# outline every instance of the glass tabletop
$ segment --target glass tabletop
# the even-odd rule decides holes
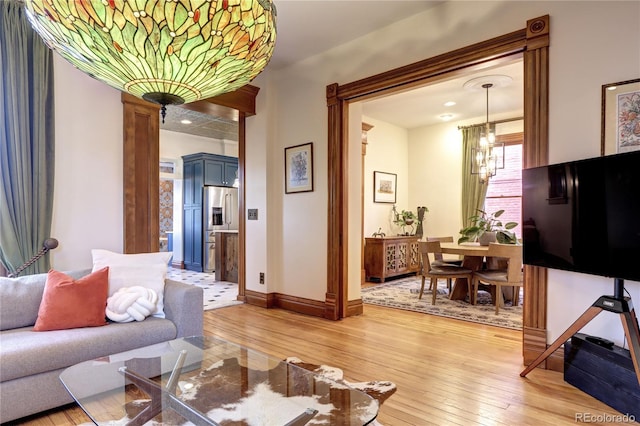
[[[142,425],[151,420],[157,424],[236,425],[367,425],[375,419],[378,409],[378,402],[365,393],[276,358],[214,337],[206,336],[178,339],[81,363],[68,368],[60,375],[61,381],[80,406],[96,424],[121,425]]]

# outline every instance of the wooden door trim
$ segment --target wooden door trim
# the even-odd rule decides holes
[[[548,163],[548,133],[549,15],[527,21],[526,28],[405,66],[342,85],[335,83],[328,85],[326,93],[328,112],[328,223],[332,224],[328,231],[327,295],[325,302],[325,318],[340,319],[346,315],[348,279],[347,248],[348,225],[347,210],[348,193],[347,156],[349,143],[347,131],[349,103],[422,86],[440,79],[472,70],[480,70],[501,61],[507,61],[515,55],[522,54],[525,71],[525,149],[524,154],[526,167]],[[526,274],[525,289],[523,351],[537,352],[541,331],[546,337],[546,274]]]
[[[124,92],[121,97],[123,105],[123,164],[124,224],[123,229],[124,253],[154,252],[159,250],[159,106],[135,97]],[[183,107],[218,117],[230,118],[238,121],[238,176],[240,184],[239,199],[239,251],[238,266],[239,270],[238,283],[239,289],[238,300],[244,300],[246,289],[246,234],[245,197],[246,117],[255,115],[255,99],[260,89],[255,86],[247,85],[235,91],[204,100],[184,105]],[[136,215],[146,217],[143,222]]]
[[[159,246],[159,106],[145,101],[127,93],[123,92],[121,96],[121,101],[123,105],[123,191],[124,195],[123,206],[123,253],[158,252]]]

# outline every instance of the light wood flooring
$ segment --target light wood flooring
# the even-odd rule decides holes
[[[537,369],[523,379],[518,375],[522,369],[521,332],[416,313],[367,305],[363,315],[336,322],[297,314],[278,309],[266,309],[245,305],[239,305],[205,312],[205,332],[283,358],[293,355],[311,363],[327,364],[342,368],[347,379],[359,381],[370,380],[391,380],[397,384],[399,390],[381,406],[378,421],[383,425],[549,425],[576,424],[576,415],[587,413],[593,416],[620,415],[615,410],[564,382],[561,373]],[[27,425],[72,425],[90,421],[77,406],[70,406],[28,419]]]

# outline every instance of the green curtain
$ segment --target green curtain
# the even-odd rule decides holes
[[[472,126],[462,129],[463,137],[462,170],[462,218],[463,228],[470,225],[468,218],[477,214],[477,210],[483,208],[488,186],[488,183],[480,183],[478,175],[471,175],[473,156],[472,148],[478,145],[482,130],[482,126]]]
[[[53,60],[51,52],[29,25],[21,4],[14,1],[0,1],[0,120],[0,212],[0,262],[11,273],[41,250],[44,240],[50,237],[52,216],[54,172],[54,103]],[[50,259],[46,256],[25,270],[24,274],[47,272]]]

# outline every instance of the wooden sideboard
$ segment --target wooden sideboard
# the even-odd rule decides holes
[[[420,272],[420,254],[418,242],[419,238],[415,236],[396,236],[394,237],[370,238],[365,238],[364,258],[366,279],[368,282],[372,277],[381,281],[379,282],[384,282],[386,278],[401,275]]]

